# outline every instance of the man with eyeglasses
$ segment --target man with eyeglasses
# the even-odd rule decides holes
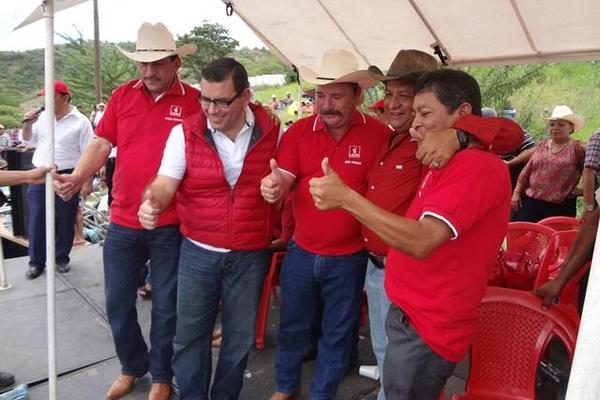
[[[200,110],[198,102],[199,91],[180,81],[177,72],[181,65],[180,56],[193,53],[197,46],[189,44],[177,48],[172,35],[163,24],[143,23],[138,32],[138,39],[135,52],[121,51],[136,63],[141,78],[121,85],[114,91],[96,131],[97,138],[92,141],[71,175],[54,175],[56,192],[64,199],[70,198],[106,162],[112,147],[118,147],[111,210],[111,220],[103,250],[107,315],[113,335],[117,355],[121,364],[121,373],[106,393],[107,399],[119,399],[131,391],[136,380],[150,371],[153,383],[148,399],[169,399],[172,374],[171,360],[173,353],[172,342],[175,332],[178,255],[181,241],[179,222],[174,203],[166,206],[152,231],[144,230],[138,220],[137,213],[144,189],[156,175],[167,139],[172,128]],[[150,260],[152,293],[152,314],[149,352],[140,327],[135,304],[140,272],[146,261]]]
[[[249,352],[253,344],[257,309],[263,281],[270,258],[267,248],[270,244],[272,207],[262,198],[259,188],[261,179],[271,172],[269,160],[275,156],[280,127],[263,108],[250,103],[251,94],[246,69],[233,58],[222,58],[209,63],[201,72],[201,92],[200,103],[203,111],[187,119],[171,131],[157,176],[146,191],[138,214],[140,222],[146,229],[154,229],[161,214],[176,195],[183,239],[180,250],[177,307],[177,327],[174,342],[173,366],[181,399],[236,399],[240,393]],[[221,304],[223,340],[211,390],[211,339],[219,304]]]

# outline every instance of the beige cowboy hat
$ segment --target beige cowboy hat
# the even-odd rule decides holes
[[[554,108],[550,117],[545,119],[548,121],[557,120],[565,120],[573,124],[574,128],[573,133],[583,128],[586,123],[584,117],[578,114],[573,113],[569,106],[563,105],[558,105]]]
[[[366,70],[358,70],[358,61],[355,55],[346,50],[338,49],[329,49],[324,52],[320,68],[317,72],[306,66],[299,66],[298,70],[302,79],[309,83],[317,85],[325,85],[335,83],[356,83],[363,88],[367,88],[372,86],[377,82],[371,78]]]
[[[369,74],[375,79],[384,82],[392,80],[400,79],[411,73],[419,73],[432,71],[437,69],[438,65],[437,61],[433,56],[418,50],[408,49],[410,50],[400,50],[392,62],[386,74],[385,74],[377,67],[373,65],[368,68]]]
[[[160,23],[152,24],[145,21],[138,30],[138,37],[135,52],[130,52],[126,51],[117,45],[117,48],[127,57],[137,62],[153,62],[175,55],[187,55],[195,52],[197,48],[196,44],[187,44],[177,47],[173,36],[164,24]]]

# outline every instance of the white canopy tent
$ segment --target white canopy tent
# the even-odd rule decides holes
[[[238,14],[246,23],[283,62],[294,66],[305,65],[318,71],[324,50],[330,48],[348,49],[358,55],[361,68],[371,65],[387,68],[398,50],[411,48],[437,54],[447,64],[456,66],[600,60],[600,0],[447,0],[293,0],[221,0],[229,10]],[[594,311],[600,308],[600,247],[597,240],[579,338],[567,396],[568,400],[592,400],[600,397],[600,382],[595,375],[596,367],[600,362],[600,316]],[[47,235],[49,268],[48,272],[49,398],[56,399],[56,379],[54,327],[54,209],[51,177],[47,179]],[[53,12],[71,7],[87,0],[45,0],[15,30],[44,17],[47,22],[46,63],[46,105],[53,97]],[[53,126],[48,126],[49,132],[53,133]]]

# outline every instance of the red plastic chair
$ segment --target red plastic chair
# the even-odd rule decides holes
[[[275,286],[279,286],[279,270],[284,258],[285,254],[284,252],[276,252],[273,253],[269,269],[264,279],[263,288],[258,307],[255,334],[255,345],[257,349],[261,350],[265,347],[264,339],[267,321],[270,299],[271,295],[275,293]]]
[[[579,230],[581,225],[581,221],[576,218],[564,216],[553,216],[555,217],[550,217],[540,220],[538,224],[550,227],[556,231],[560,231]]]
[[[556,231],[549,227],[529,222],[513,222],[508,224],[506,240],[506,250],[502,252],[500,259],[511,260],[512,269],[503,267],[502,274],[502,282],[497,286],[502,286],[525,290],[529,290],[533,289],[537,270],[544,256],[550,240],[552,236]]]
[[[571,230],[569,231],[558,231],[552,237],[545,255],[540,266],[534,287],[536,288],[553,279],[559,274],[561,265],[565,259],[577,235],[578,230]],[[577,310],[579,291],[579,285],[581,280],[590,266],[589,262],[583,267],[577,273],[567,284],[563,290],[559,299],[559,303],[565,306],[573,308],[576,316]]]
[[[465,395],[453,395],[452,399],[477,400],[535,400],[535,384],[538,365],[550,341],[557,336],[564,344],[571,360],[574,354],[577,332],[577,325],[559,306],[542,309],[541,299],[529,292],[489,286],[479,308],[479,323],[476,337],[471,349],[470,359],[471,365]]]

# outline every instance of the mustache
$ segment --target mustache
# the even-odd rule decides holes
[[[143,78],[144,81],[152,81],[159,82],[163,80],[159,77],[154,75],[152,76],[148,76]]]
[[[321,116],[322,115],[333,115],[340,116],[343,114],[339,111],[334,109],[324,109],[320,111]]]

